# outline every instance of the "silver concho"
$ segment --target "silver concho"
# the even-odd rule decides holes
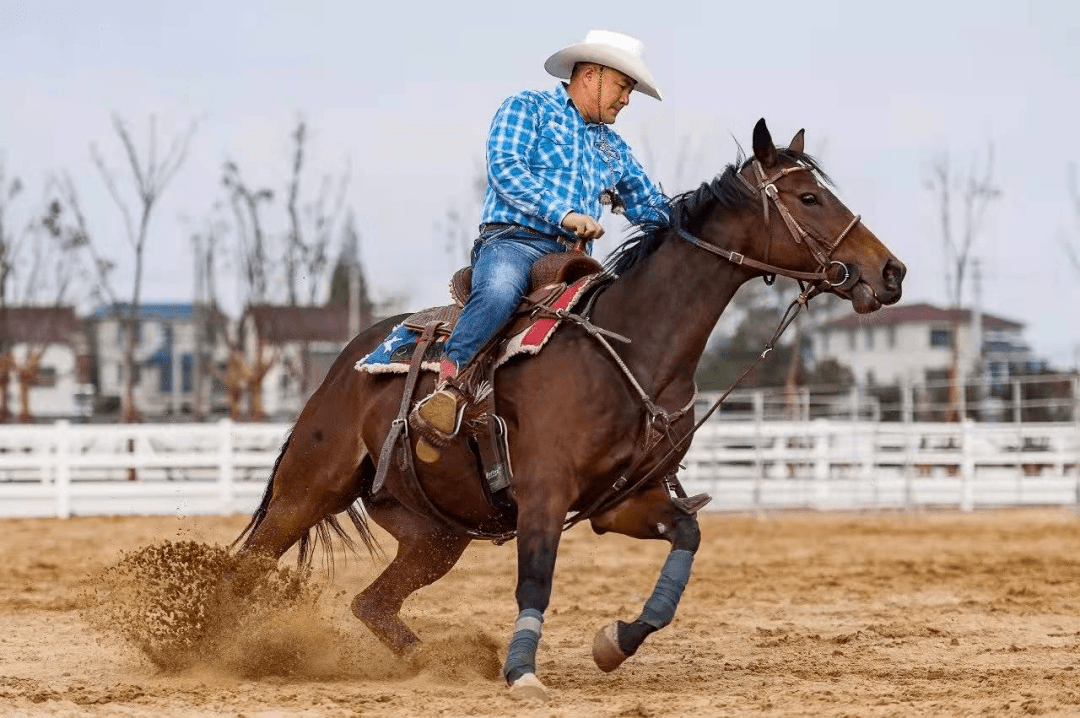
[[[612,189],[606,189],[601,192],[599,196],[599,203],[604,206],[609,206],[613,214],[620,215],[624,215],[626,208],[624,200]]]

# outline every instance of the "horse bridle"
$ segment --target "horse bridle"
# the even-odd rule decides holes
[[[759,160],[754,159],[751,164],[758,179],[757,185],[744,177],[741,171],[736,171],[735,176],[753,193],[760,197],[766,226],[769,222],[771,200],[797,244],[805,244],[819,265],[817,272],[802,272],[776,266],[747,257],[741,253],[723,249],[694,236],[680,226],[675,229],[683,239],[703,249],[726,259],[734,264],[747,266],[764,272],[768,275],[777,275],[814,283],[824,282],[830,288],[844,291],[852,288],[859,280],[858,267],[832,259],[832,255],[840,244],[861,221],[861,215],[856,215],[832,242],[824,242],[818,239],[795,219],[781,200],[775,183],[787,175],[801,171],[813,171],[810,167],[800,164],[780,170],[771,177],[767,176]],[[843,271],[835,280],[829,273],[834,266]],[[711,183],[707,186],[715,194]]]

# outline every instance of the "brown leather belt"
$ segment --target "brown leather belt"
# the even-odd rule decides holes
[[[510,223],[485,223],[480,226],[480,231],[482,234],[490,231],[500,231],[509,229],[513,229],[514,233],[518,233],[531,237],[556,241],[568,249],[573,249],[575,240],[560,235],[548,234],[532,228],[521,225]]]

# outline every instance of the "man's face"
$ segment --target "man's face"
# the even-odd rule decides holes
[[[592,92],[596,93],[595,84],[599,84],[599,111],[600,121],[606,124],[613,124],[620,111],[629,104],[629,96],[637,82],[616,69],[604,66],[601,81],[601,75],[598,71],[594,73]]]

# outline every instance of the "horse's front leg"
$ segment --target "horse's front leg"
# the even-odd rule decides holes
[[[568,502],[535,491],[518,498],[519,511],[517,524],[518,574],[516,597],[519,610],[503,669],[504,676],[514,698],[546,700],[548,696],[546,689],[536,676],[535,657],[541,634],[544,613],[549,604],[555,562]]]
[[[665,487],[657,485],[628,499],[614,509],[591,520],[596,533],[611,531],[637,538],[669,540],[671,548],[653,592],[637,619],[630,623],[617,621],[604,627],[596,634],[593,644],[593,658],[600,669],[610,673],[636,652],[648,635],[668,625],[673,619],[676,609],[689,578],[694,555],[700,543],[700,533],[697,518],[674,504]]]

